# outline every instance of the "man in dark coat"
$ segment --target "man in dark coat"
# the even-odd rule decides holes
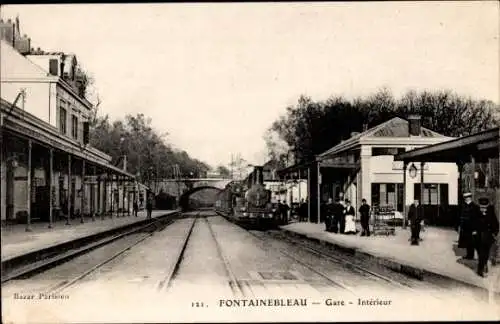
[[[329,198],[327,203],[324,208],[325,216],[325,227],[326,231],[331,232],[333,231],[332,228],[334,217],[333,213],[334,211],[334,206],[333,199],[331,198]]]
[[[478,262],[477,275],[484,277],[484,273],[488,271],[487,263],[491,247],[494,242],[499,231],[499,223],[495,213],[494,208],[489,202],[487,198],[479,198],[480,212],[477,217],[471,220],[471,226],[473,239],[476,250],[478,254]]]
[[[308,216],[307,209],[308,207],[303,198],[299,206],[299,218],[301,222],[306,221],[307,221]]]
[[[360,208],[359,207],[360,218],[362,229],[361,237],[362,236],[370,236],[369,224],[370,212],[370,207],[367,203],[366,199],[362,199],[362,204]]]
[[[422,206],[420,205],[418,200],[415,200],[413,204],[410,206],[408,214],[408,219],[410,220],[411,236],[411,245],[419,245],[420,237],[421,224],[422,218]]]
[[[290,208],[286,202],[286,200],[282,205],[282,216],[283,224],[288,224],[288,213],[290,209]]]
[[[464,203],[461,209],[460,220],[459,238],[459,242],[458,247],[467,249],[465,259],[474,259],[474,243],[472,233],[472,221],[480,217],[481,213],[479,206],[472,201],[472,194],[468,192],[463,195],[464,199]]]
[[[147,219],[151,219],[152,217],[153,201],[153,197],[151,193],[148,196],[146,204],[147,218]]]
[[[338,197],[332,207],[332,232],[337,233],[339,232],[340,228],[341,219],[343,218],[344,208],[342,204],[341,205],[340,200]]]
[[[135,202],[134,200],[133,205],[133,213],[135,217],[138,217],[138,214],[139,206],[136,200]]]

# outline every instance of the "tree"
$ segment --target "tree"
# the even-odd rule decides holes
[[[231,172],[227,167],[223,165],[219,165],[218,167],[217,165],[216,171],[221,177],[226,178],[230,178],[231,176]]]
[[[232,159],[230,165],[229,163],[231,178],[241,179],[244,177],[249,164],[248,163],[245,159],[244,160],[239,152],[236,156],[232,156]]]
[[[182,177],[199,177],[204,175],[209,168],[207,164],[191,157],[184,151],[174,150],[166,140],[167,133],[161,134],[155,131],[151,125],[151,118],[147,118],[142,113],[135,116],[127,115],[124,120],[117,120],[111,123],[108,116],[99,117],[91,129],[90,144],[111,156],[113,165],[122,167],[124,162],[124,156],[127,156],[127,171],[138,176],[138,180],[153,185],[154,191],[157,183],[154,179],[172,178],[174,174],[173,166],[178,164]]]
[[[314,156],[325,151],[351,136],[352,132],[361,132],[365,129],[373,127],[390,119],[397,116],[407,118],[409,114],[420,114],[422,118],[422,126],[447,136],[455,137],[467,135],[496,126],[500,124],[498,116],[499,106],[491,101],[481,100],[476,100],[455,94],[448,90],[444,91],[424,91],[420,93],[409,91],[399,99],[395,99],[388,89],[384,88],[369,96],[352,100],[348,100],[340,96],[332,97],[325,101],[316,102],[305,96],[300,96],[296,105],[286,108],[286,113],[278,118],[271,126],[264,135],[271,159],[282,160],[285,148],[293,148],[298,163],[314,160]]]

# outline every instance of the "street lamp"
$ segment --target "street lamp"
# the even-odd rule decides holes
[[[417,175],[417,170],[418,172],[417,168],[413,162],[409,168],[409,175],[411,178],[415,178]]]

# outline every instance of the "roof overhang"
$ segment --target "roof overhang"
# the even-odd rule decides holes
[[[14,133],[25,138],[29,138],[46,146],[52,147],[93,163],[108,170],[112,171],[121,176],[125,176],[131,178],[135,178],[135,176],[109,163],[109,161],[102,156],[101,152],[94,148],[89,149],[89,147],[80,145],[78,142],[60,135],[54,127],[37,118],[28,112],[26,112],[15,106],[12,107],[10,103],[1,98],[0,107],[0,112],[3,110],[11,113],[1,112],[1,127],[6,130]],[[13,108],[11,112],[9,108]]]
[[[499,141],[500,128],[497,127],[492,129],[460,138],[428,146],[403,153],[394,157],[395,161],[414,162],[469,162],[471,155],[478,159],[499,157],[499,153],[500,139]]]

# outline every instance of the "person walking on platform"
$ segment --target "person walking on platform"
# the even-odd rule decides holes
[[[369,222],[370,214],[370,207],[367,203],[366,199],[362,199],[362,204],[360,208],[359,209],[362,231],[361,236],[370,236]]]
[[[499,223],[495,213],[494,208],[489,202],[487,198],[479,198],[480,212],[477,217],[473,218],[471,224],[472,233],[474,244],[478,254],[478,263],[477,274],[482,277],[488,272],[488,267],[487,263],[491,247],[495,241],[499,231]]]
[[[473,260],[474,258],[474,243],[472,233],[472,223],[474,219],[478,219],[481,215],[481,211],[478,205],[475,204],[472,200],[472,195],[469,191],[463,194],[464,199],[464,203],[461,209],[460,220],[459,238],[458,247],[461,248],[466,248],[467,252],[464,259]]]
[[[419,245],[420,237],[420,233],[422,217],[422,207],[419,203],[419,200],[415,200],[413,204],[410,206],[408,216],[409,221],[410,219],[411,237],[411,245]]]

